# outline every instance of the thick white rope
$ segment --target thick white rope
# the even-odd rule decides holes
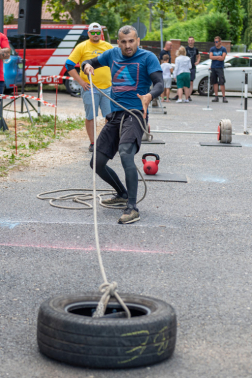
[[[96,120],[95,113],[96,115],[95,107],[95,103],[94,99],[92,78],[90,72],[89,77],[90,85],[93,110],[94,117],[94,141],[93,164],[93,203],[94,225],[96,246],[100,268],[104,283],[100,286],[100,290],[103,294],[93,315],[94,318],[100,317],[104,316],[106,309],[108,303],[111,296],[115,296],[118,301],[126,313],[128,318],[132,317],[131,316],[130,311],[122,300],[117,292],[117,286],[118,286],[116,282],[109,283],[107,279],[102,259],[100,248],[98,230],[97,216],[96,197]]]
[[[111,296],[115,297],[126,313],[127,317],[130,319],[131,315],[129,310],[117,292],[117,288],[118,286],[116,282],[109,283],[107,279],[103,263],[100,249],[98,229],[96,198],[97,197],[96,180],[96,117],[94,116],[94,141],[93,164],[93,196],[89,193],[84,194],[74,193],[62,196],[54,197],[43,197],[46,195],[66,191],[90,191],[90,189],[62,189],[41,193],[37,195],[37,198],[45,200],[45,199],[49,199],[50,205],[61,208],[78,210],[83,209],[88,209],[92,208],[92,205],[85,201],[93,199],[94,226],[96,246],[100,268],[104,282],[99,289],[103,294],[93,315],[94,318],[100,317],[104,316],[108,302]],[[149,141],[153,139],[153,135],[147,132],[146,122],[141,111],[136,109],[133,111],[124,107],[108,96],[93,84],[91,74],[89,74],[93,112],[94,115],[96,115],[93,88],[94,87],[103,95],[127,112],[136,118],[145,134],[149,137]],[[110,190],[97,190],[104,192],[97,195],[101,205],[110,208],[125,208],[125,206],[105,205],[102,202],[102,196],[110,194],[115,194],[115,192]],[[63,200],[67,201],[71,200],[87,207],[69,207],[57,205],[52,202],[57,201],[63,201]],[[145,189],[143,197],[136,203],[138,203],[145,198],[147,191],[147,186],[143,176],[139,169],[137,169],[143,181]],[[119,134],[120,136],[125,115],[123,115],[120,125],[120,130]],[[143,120],[143,124],[140,119],[134,112],[138,112]]]

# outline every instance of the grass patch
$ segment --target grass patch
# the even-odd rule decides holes
[[[28,117],[22,117],[17,120],[17,155],[16,153],[14,120],[8,120],[7,123],[9,130],[3,131],[0,130],[0,177],[7,175],[7,171],[14,166],[21,165],[27,163],[27,158],[39,150],[47,148],[50,144],[56,140],[67,136],[70,131],[77,129],[82,129],[84,126],[83,118],[75,119],[60,120],[57,118],[56,136],[54,133],[55,117],[51,115],[45,115],[38,118],[33,118],[34,122],[32,125]]]

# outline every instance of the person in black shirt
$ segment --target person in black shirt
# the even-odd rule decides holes
[[[194,43],[195,43],[194,37],[190,36],[188,39],[188,45],[186,48],[186,54],[191,60],[192,67],[190,71],[191,71],[190,86],[189,97],[189,101],[192,101],[191,97],[190,97],[193,90],[193,82],[195,78],[196,72],[196,64],[197,66],[200,62],[200,55],[198,49],[194,47]]]
[[[171,55],[170,51],[172,47],[172,42],[168,41],[167,41],[164,48],[160,53],[159,57],[160,63],[163,63],[163,56],[165,55],[169,55],[169,62],[167,63],[171,63]]]

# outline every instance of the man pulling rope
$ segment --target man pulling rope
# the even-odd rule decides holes
[[[112,112],[106,116],[108,121],[102,130],[97,140],[96,171],[99,176],[116,190],[117,194],[112,198],[102,201],[103,204],[110,205],[126,205],[124,213],[117,222],[123,224],[131,223],[140,220],[139,212],[136,206],[138,182],[138,174],[134,161],[134,157],[140,148],[143,131],[136,118],[113,103],[111,101],[111,108]],[[139,48],[140,40],[134,27],[130,26],[123,26],[118,33],[118,47],[107,51],[95,58],[82,62],[82,71],[89,76],[89,72],[94,76],[94,70],[103,66],[107,66],[111,68],[112,82],[112,99],[127,109],[137,109],[141,111],[147,122],[147,112],[150,101],[154,98],[158,97],[163,91],[163,86],[162,69],[156,56],[150,52]],[[113,158],[118,150],[119,152],[126,179],[126,189],[115,172],[107,165],[108,160]],[[93,156],[90,163],[92,169],[93,167]],[[123,118],[120,136],[120,125]],[[153,82],[153,87],[150,92],[150,87]]]

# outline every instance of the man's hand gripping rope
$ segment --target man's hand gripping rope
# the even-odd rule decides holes
[[[149,105],[152,100],[152,95],[149,93],[145,95],[141,95],[137,94],[137,97],[141,100],[143,108],[144,113],[143,114],[143,118],[146,119],[147,114],[147,110]],[[91,65],[87,63],[84,67],[84,73],[88,76],[90,74],[94,76],[94,69]]]

